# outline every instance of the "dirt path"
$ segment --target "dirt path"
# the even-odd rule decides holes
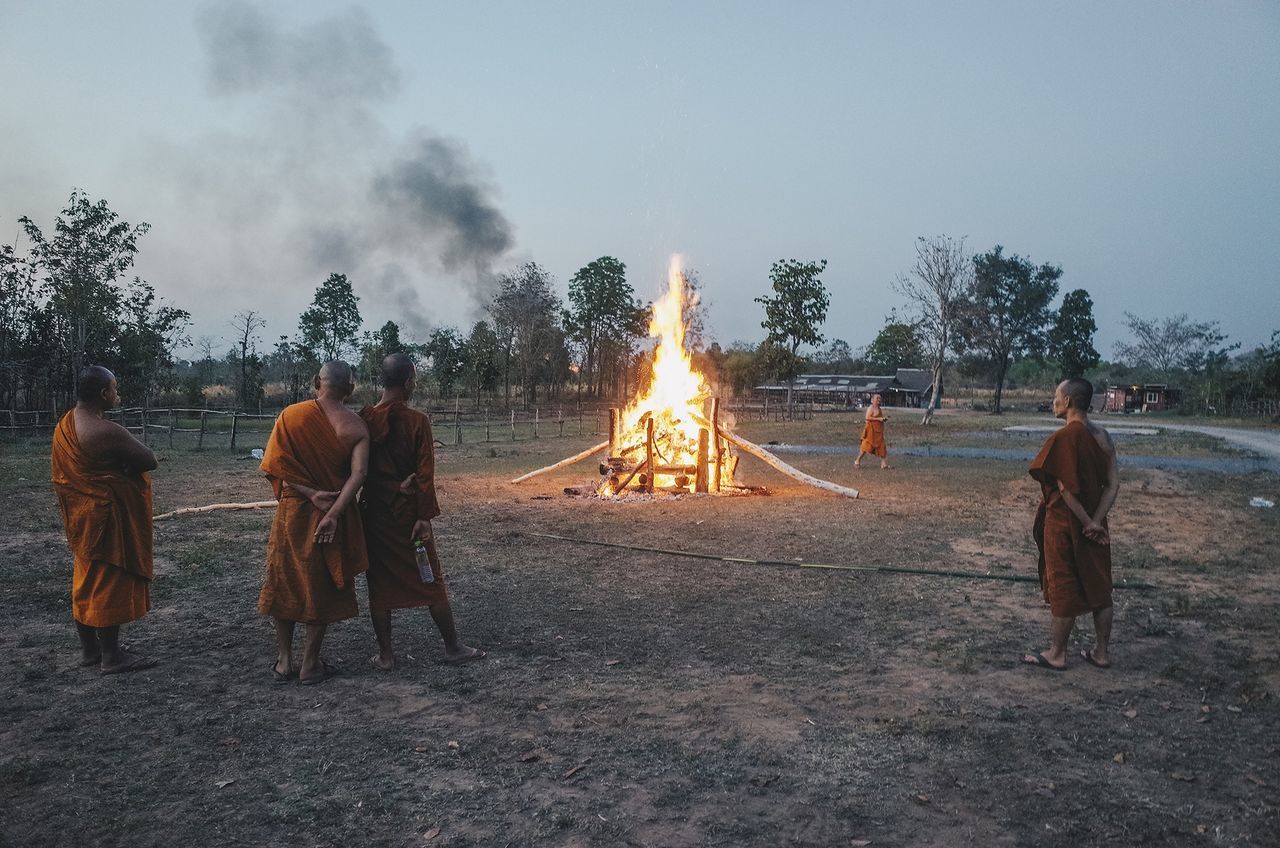
[[[1198,433],[1222,439],[1230,443],[1255,452],[1272,460],[1280,461],[1280,432],[1260,430],[1212,426],[1157,423],[1155,426],[1170,430]]]

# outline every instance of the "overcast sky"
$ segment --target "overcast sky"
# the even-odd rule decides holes
[[[1280,5],[1274,2],[870,3],[350,3],[0,2],[0,241],[11,242],[25,213],[48,229],[74,186],[104,199],[129,222],[150,222],[135,270],[194,318],[193,336],[230,337],[227,321],[238,310],[257,309],[269,320],[267,339],[292,332],[315,287],[332,270],[350,275],[368,328],[393,317],[421,338],[430,326],[474,321],[490,274],[531,258],[553,273],[563,294],[573,271],[604,254],[622,259],[641,298],[655,297],[670,253],[682,253],[704,282],[713,338],[757,340],[771,261],[826,258],[831,303],[825,335],[865,346],[896,305],[890,282],[911,266],[915,238],[943,233],[1063,266],[1062,291],[1084,287],[1094,299],[1101,352],[1111,355],[1128,311],[1155,318],[1187,311],[1251,348],[1280,327]]]

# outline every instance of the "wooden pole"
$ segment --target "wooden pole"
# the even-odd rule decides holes
[[[654,437],[655,430],[653,417],[650,417],[646,423],[646,466],[648,470],[648,481],[645,487],[646,492],[652,493],[655,488],[655,482],[656,475],[653,470],[654,466]]]
[[[540,436],[538,430],[539,426],[540,410],[539,408],[535,408],[535,413],[533,423],[533,438],[536,439]]]
[[[454,424],[455,428],[455,445],[462,445],[462,430],[460,418],[459,396],[455,393],[455,407],[454,411],[455,415],[455,420]]]
[[[169,414],[169,423],[168,440],[170,449],[173,449],[173,435],[176,424],[176,414],[174,409],[170,407]]]
[[[609,456],[617,456],[619,421],[619,410],[615,408],[610,408],[609,413],[609,430],[608,434]]]
[[[232,424],[230,446],[233,451],[236,447],[238,428],[238,413],[236,410],[232,410],[231,414],[232,418]]]
[[[147,427],[148,429],[147,411],[145,407],[140,409],[141,425],[141,429],[142,441],[144,445],[148,445],[148,438]]]
[[[519,483],[540,475],[554,471],[580,461],[600,452],[608,447],[608,442],[603,442],[587,449],[573,456],[560,461],[552,465],[538,469],[511,480],[512,483]]]
[[[510,427],[511,439],[513,442],[516,440],[515,419],[515,412],[513,408],[510,412]]]
[[[204,436],[206,427],[206,410],[200,410],[200,422],[197,449],[202,449]]]
[[[700,428],[698,440],[697,463],[695,477],[695,493],[705,493],[709,492],[708,479],[708,462],[709,434],[707,428]]]
[[[484,419],[485,433],[485,441],[487,442],[491,441],[490,418],[490,408],[487,404],[485,407]]]
[[[719,422],[719,409],[720,403],[719,398],[713,397],[711,401],[711,428],[714,452],[714,473],[711,490],[717,493],[721,491],[722,481],[723,455]]]

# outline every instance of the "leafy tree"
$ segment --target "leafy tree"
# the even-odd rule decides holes
[[[577,271],[569,281],[569,305],[563,316],[563,327],[569,338],[580,345],[585,356],[582,375],[587,381],[589,395],[602,395],[607,371],[602,362],[620,346],[628,346],[643,329],[644,309],[634,296],[634,290],[626,280],[625,264],[612,257],[606,256],[595,260]]]
[[[497,380],[501,376],[499,343],[497,336],[488,322],[481,320],[474,324],[467,338],[465,345],[466,367],[464,377],[470,393],[474,396],[478,408],[482,391],[494,391],[497,386]]]
[[[1086,290],[1076,289],[1065,295],[1054,322],[1048,333],[1048,358],[1058,364],[1059,380],[1083,376],[1085,372],[1097,366],[1100,358],[1092,342],[1097,329],[1092,312],[1092,301]]]
[[[891,314],[882,328],[863,354],[868,368],[878,373],[896,373],[897,369],[918,367],[926,359],[915,325],[898,321],[896,314]]]
[[[1011,360],[1017,356],[1041,353],[1045,328],[1050,319],[1049,304],[1056,295],[1062,270],[1046,263],[1036,267],[1029,259],[1016,255],[1004,256],[1002,245],[998,245],[989,252],[974,257],[974,276],[960,307],[959,344],[980,351],[988,357],[995,367],[995,389],[992,412],[1000,415],[1003,388]]]
[[[498,290],[490,304],[489,310],[501,351],[505,394],[509,404],[513,373],[518,382],[525,407],[536,400],[538,383],[551,375],[545,365],[564,348],[565,338],[560,324],[563,310],[560,300],[551,289],[551,278],[547,271],[535,262],[529,262],[499,276]]]
[[[1116,355],[1128,365],[1153,370],[1168,380],[1180,370],[1197,371],[1227,351],[1237,348],[1238,344],[1224,348],[1220,347],[1227,337],[1221,332],[1217,321],[1192,322],[1186,313],[1162,319],[1144,319],[1126,311],[1126,322],[1133,339],[1129,342],[1116,343]]]
[[[782,359],[780,375],[788,381],[788,407],[792,407],[794,382],[800,363],[798,352],[801,345],[818,345],[825,340],[819,329],[825,320],[830,297],[820,278],[827,264],[825,259],[814,262],[802,262],[791,259],[774,262],[769,273],[775,295],[756,297],[755,301],[764,305],[766,316],[761,326],[768,331],[767,339],[788,354]]]
[[[433,331],[424,347],[424,351],[431,361],[431,371],[436,380],[442,399],[454,394],[454,385],[465,371],[467,365],[465,344],[458,331],[451,327],[441,327]]]
[[[36,223],[24,215],[19,221],[30,244],[30,260],[40,274],[40,289],[55,344],[54,357],[47,366],[61,377],[63,401],[73,396],[77,376],[86,363],[108,363],[117,351],[117,337],[124,296],[116,281],[134,264],[138,241],[150,228],[146,222],[132,227],[109,208],[105,199],[93,204],[84,192],[76,189],[55,221],[52,237],[47,237]]]
[[[149,405],[159,392],[172,388],[175,384],[173,349],[187,344],[186,331],[190,324],[190,315],[187,311],[158,303],[152,286],[135,277],[123,302],[121,319],[117,330],[116,373],[122,387],[122,393],[128,398]]]
[[[304,396],[311,382],[312,377],[317,373],[321,365],[314,351],[300,341],[292,340],[282,335],[278,339],[268,360],[269,365],[279,381],[288,387],[289,398],[291,403],[299,402]]]
[[[338,359],[348,354],[355,346],[355,340],[362,323],[358,306],[359,299],[354,293],[351,285],[344,274],[333,273],[317,288],[310,307],[302,313],[300,320],[300,333],[303,343],[326,361]]]
[[[948,353],[952,349],[959,318],[959,306],[973,276],[973,263],[964,246],[964,240],[941,235],[928,239],[919,236],[916,241],[916,260],[908,275],[898,277],[893,288],[908,299],[919,339],[932,374],[932,384],[929,402],[923,414],[922,424],[930,423],[943,393],[943,375]]]
[[[364,380],[375,386],[379,384],[383,359],[392,353],[401,352],[411,353],[417,351],[417,346],[407,344],[401,337],[399,325],[389,319],[378,330],[364,333],[360,348],[360,361],[358,370]]]
[[[19,393],[25,388],[30,392],[31,384],[42,360],[47,362],[47,356],[52,352],[36,330],[41,312],[37,294],[37,284],[34,266],[16,255],[13,245],[0,245],[0,407],[15,408]],[[42,348],[46,356],[41,358]]]
[[[813,356],[813,366],[832,373],[851,373],[857,370],[858,361],[850,345],[842,339],[834,339],[821,351]]]

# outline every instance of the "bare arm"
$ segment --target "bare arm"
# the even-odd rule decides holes
[[[155,455],[149,448],[137,439],[125,428],[112,422],[104,422],[105,426],[98,433],[100,449],[108,455],[132,471],[138,473],[148,472],[156,469],[158,465]]]
[[[318,523],[315,533],[315,540],[320,543],[333,542],[339,517],[351,503],[367,477],[369,458],[369,436],[366,428],[352,450],[351,469],[350,474],[332,505]]]
[[[1119,478],[1117,456],[1108,436],[1108,449],[1109,461],[1107,475],[1107,483],[1100,499],[1098,507],[1093,518],[1094,522],[1100,525],[1107,517],[1116,499],[1120,485]]]
[[[297,492],[312,503],[319,511],[326,512],[334,505],[339,492],[315,489],[302,484],[285,481],[284,486]]]

